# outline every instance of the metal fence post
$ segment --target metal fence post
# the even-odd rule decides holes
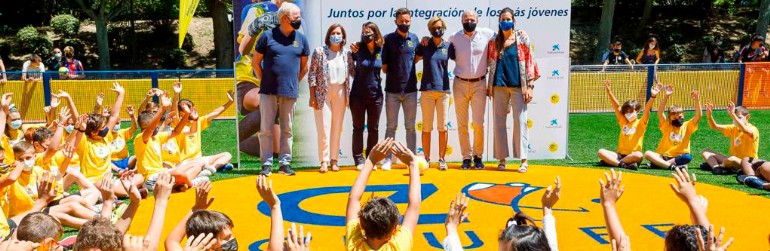
[[[742,106],[742,105],[744,94],[745,80],[746,66],[745,62],[740,65],[739,77],[738,81],[738,85],[737,102],[736,100],[737,106]]]
[[[647,80],[646,99],[644,100],[649,100],[651,97],[651,89],[654,84],[655,80],[655,67],[654,65],[651,65],[647,66]]]
[[[152,71],[151,74],[151,88],[159,88],[159,76],[158,71]],[[159,103],[159,99],[157,96],[153,96],[153,102],[158,103]]]
[[[43,86],[44,102],[45,106],[50,106],[51,102],[51,79],[50,72],[44,72],[43,75]]]

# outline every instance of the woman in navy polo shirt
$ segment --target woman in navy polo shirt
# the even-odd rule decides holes
[[[349,98],[350,108],[353,120],[353,129],[352,152],[354,157],[357,170],[362,170],[365,160],[363,154],[363,134],[365,124],[368,134],[366,152],[367,156],[378,140],[379,121],[383,106],[383,93],[381,85],[381,70],[382,66],[381,53],[384,40],[380,31],[377,25],[371,22],[366,22],[362,28],[361,42],[351,45],[354,60],[356,65],[355,70],[355,75]]]
[[[420,103],[423,118],[422,143],[426,160],[430,163],[431,147],[431,135],[433,128],[434,112],[438,129],[439,139],[439,170],[446,170],[447,166],[445,160],[445,156],[447,145],[447,130],[446,119],[448,115],[448,111],[450,96],[450,85],[447,71],[449,42],[441,39],[446,29],[446,23],[439,17],[433,17],[428,22],[428,29],[433,38],[425,45],[420,44],[417,49],[416,54],[422,57],[423,63],[423,73],[421,78],[420,97]]]

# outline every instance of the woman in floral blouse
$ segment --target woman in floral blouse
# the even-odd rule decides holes
[[[345,49],[346,39],[346,32],[340,24],[334,24],[329,27],[325,37],[325,45],[314,50],[312,54],[309,72],[310,99],[309,104],[315,111],[315,117],[318,139],[318,147],[321,173],[329,171],[327,166],[331,165],[332,171],[339,171],[338,160],[343,121],[352,83],[351,79],[355,73],[353,58],[349,49]]]

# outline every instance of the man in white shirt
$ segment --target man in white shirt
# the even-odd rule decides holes
[[[485,169],[481,158],[484,148],[484,118],[486,106],[487,89],[485,80],[488,70],[488,54],[490,41],[494,42],[495,32],[490,29],[481,27],[477,28],[478,18],[477,13],[472,10],[466,10],[462,16],[463,29],[451,35],[448,39],[450,43],[450,58],[455,61],[453,92],[459,129],[459,136],[463,160],[461,169],[471,169],[471,158],[476,169]],[[468,128],[469,106],[472,111],[473,146],[471,147]]]

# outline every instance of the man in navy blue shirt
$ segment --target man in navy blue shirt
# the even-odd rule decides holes
[[[416,137],[415,126],[417,106],[417,89],[415,67],[415,62],[419,61],[419,56],[414,55],[419,42],[418,37],[413,33],[409,32],[411,21],[411,14],[409,10],[405,8],[401,8],[396,11],[395,18],[395,22],[397,26],[397,31],[386,35],[384,45],[382,56],[383,70],[386,74],[386,100],[385,104],[386,108],[387,128],[385,137],[395,137],[399,113],[402,106],[404,113],[404,126],[406,130],[406,138],[407,146],[411,151],[416,152]],[[382,170],[390,170],[391,164],[391,154],[383,161]]]
[[[279,172],[288,175],[292,175],[296,173],[290,168],[292,143],[292,124],[294,112],[294,106],[298,97],[298,85],[300,81],[307,73],[307,58],[309,54],[309,45],[303,34],[296,31],[301,27],[300,10],[296,5],[289,3],[283,3],[278,11],[279,26],[264,32],[257,42],[252,65],[255,75],[260,81],[260,107],[261,119],[260,152],[262,164],[262,170],[260,175],[270,175],[273,163],[273,149],[272,126],[277,116],[280,120],[281,135],[280,142]]]

